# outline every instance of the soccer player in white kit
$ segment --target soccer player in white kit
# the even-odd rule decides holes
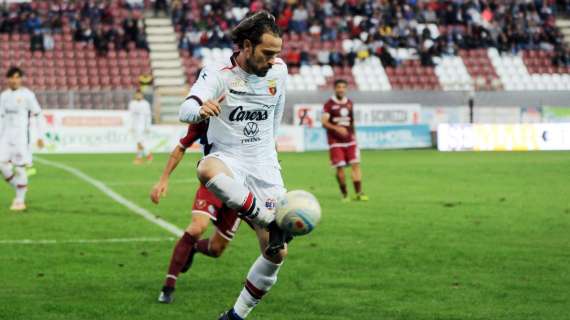
[[[10,209],[14,211],[22,211],[26,209],[25,199],[28,188],[28,177],[26,173],[26,166],[31,164],[32,160],[30,154],[30,121],[31,117],[35,117],[38,136],[37,144],[39,148],[43,148],[44,143],[41,137],[43,137],[43,121],[41,114],[41,108],[33,92],[22,86],[23,71],[17,67],[13,67],[8,70],[6,75],[9,88],[4,91],[0,94],[0,170],[4,178],[16,191],[16,196],[12,203]]]
[[[148,161],[152,161],[152,155],[148,150],[146,144],[146,137],[151,125],[151,107],[149,102],[145,100],[141,91],[137,90],[134,95],[134,99],[129,104],[128,108],[131,115],[132,127],[132,132],[137,145],[137,154],[134,163],[139,164],[143,163],[145,157]]]
[[[207,134],[210,153],[202,159],[198,167],[198,177],[205,186],[229,207],[239,211],[241,216],[254,223],[262,253],[250,268],[245,285],[233,308],[223,314],[220,319],[244,319],[259,302],[263,296],[277,281],[277,275],[287,252],[285,241],[290,237],[276,226],[274,214],[276,200],[286,192],[282,178],[276,150],[275,139],[284,109],[287,72],[287,65],[277,56],[282,50],[281,33],[272,15],[264,11],[260,11],[245,19],[232,30],[232,39],[239,49],[226,64],[221,66],[209,65],[204,67],[180,111],[180,121],[188,123],[194,123],[209,119]]]

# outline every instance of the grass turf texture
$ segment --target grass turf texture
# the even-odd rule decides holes
[[[569,319],[570,299],[570,186],[570,153],[556,152],[534,153],[440,153],[433,151],[392,151],[388,152],[363,152],[364,189],[371,197],[371,202],[342,204],[326,153],[282,154],[283,175],[289,189],[301,188],[314,192],[321,202],[324,215],[322,223],[312,234],[295,240],[276,286],[252,314],[250,319],[414,319]],[[243,280],[258,251],[253,232],[244,224],[234,241],[220,260],[197,255],[193,268],[179,279],[175,303],[167,306],[156,302],[174,242],[27,245],[17,244],[0,244],[0,319],[216,319],[220,312],[232,306],[242,287]],[[145,237],[172,237],[167,232],[128,211],[86,183],[63,171],[36,163],[39,173],[31,179],[28,212],[21,214],[7,212],[12,193],[6,184],[0,184],[0,240],[31,239],[53,239],[58,240]],[[44,158],[73,166],[101,181],[125,197],[182,228],[186,226],[196,186],[195,165],[198,155],[190,154],[172,178],[168,195],[158,207],[148,201],[149,190],[160,174],[167,155],[158,155],[151,166],[132,166],[132,155],[52,155]]]

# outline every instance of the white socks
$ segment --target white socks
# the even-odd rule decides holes
[[[241,216],[250,220],[260,226],[265,227],[275,219],[274,215],[265,208],[262,204],[258,204],[254,196],[247,188],[222,172],[208,181],[205,186],[209,190],[225,203],[228,207],[239,211]]]
[[[266,259],[260,255],[250,269],[244,289],[241,292],[233,308],[234,312],[244,320],[248,315],[259,302],[265,293],[267,293],[276,282],[279,270],[282,264],[276,264]]]
[[[25,201],[25,197],[28,189],[27,184],[28,186],[28,178],[25,167],[15,167],[16,176],[12,179],[13,183],[13,187],[14,185],[16,189],[16,199],[21,201]]]

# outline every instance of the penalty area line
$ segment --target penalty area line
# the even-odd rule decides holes
[[[117,193],[102,182],[91,177],[80,170],[67,165],[51,161],[37,157],[35,160],[42,164],[60,169],[69,173],[90,184],[116,202],[122,205],[134,213],[142,217],[148,221],[179,237],[183,234],[183,230],[161,218],[157,217],[147,210],[141,207]]]
[[[34,240],[30,239],[10,240],[0,240],[0,245],[40,245],[63,244],[89,244],[112,243],[122,243],[145,242],[160,242],[173,241],[177,238],[169,237],[167,238],[121,238],[99,239],[81,239],[59,240]]]

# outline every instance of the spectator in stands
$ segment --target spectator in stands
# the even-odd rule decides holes
[[[47,31],[43,33],[43,44],[44,50],[49,51],[53,50],[55,46],[55,42],[50,30],[47,30]]]
[[[563,46],[560,46],[555,52],[554,56],[552,58],[552,62],[553,66],[558,67],[570,67],[570,51],[567,47]]]
[[[44,52],[45,51],[44,44],[44,39],[43,34],[40,29],[32,33],[30,37],[30,49],[32,52],[36,51],[40,51]]]
[[[293,32],[302,33],[306,32],[308,29],[308,24],[309,14],[308,12],[302,3],[299,3],[295,9],[293,11],[293,15],[289,26],[290,28]]]
[[[285,58],[287,64],[292,67],[299,67],[301,63],[301,53],[299,49],[295,47],[288,52],[288,53]]]
[[[150,74],[141,74],[138,79],[139,87],[144,96],[144,99],[152,104],[154,100],[153,99],[154,95],[153,94],[153,82],[154,80],[152,75]]]
[[[106,56],[109,50],[109,44],[108,40],[103,31],[101,27],[99,27],[96,31],[93,36],[93,43],[96,51],[98,55],[102,56]]]
[[[154,16],[157,17],[159,16],[161,10],[162,11],[163,11],[166,16],[168,16],[168,1],[166,0],[155,0],[154,3]]]

